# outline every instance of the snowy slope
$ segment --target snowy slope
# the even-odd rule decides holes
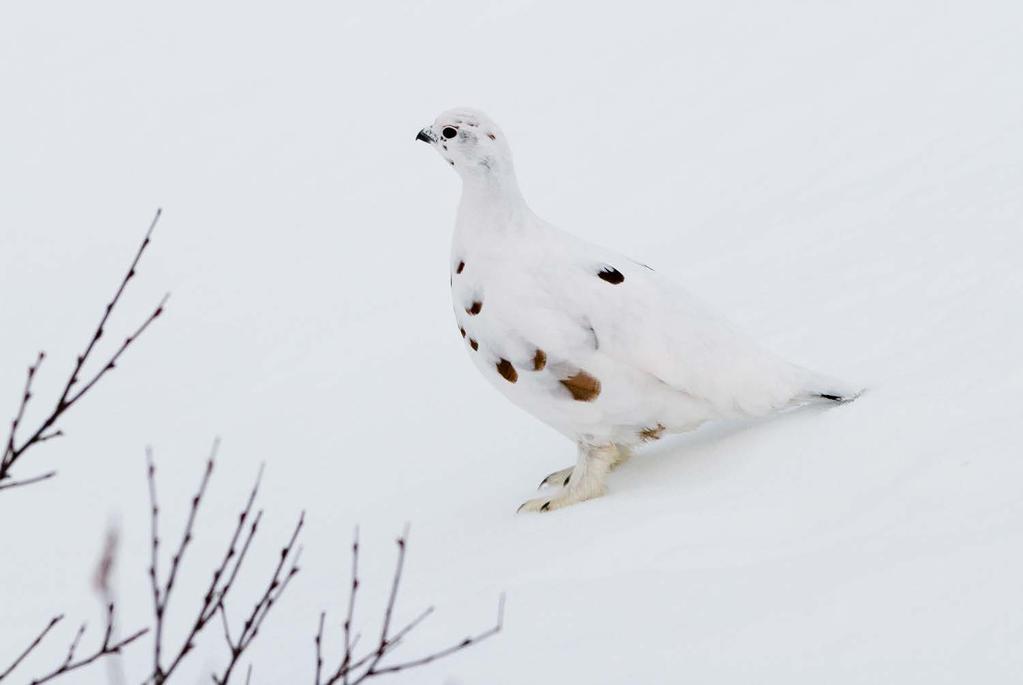
[[[165,525],[177,531],[213,435],[224,437],[221,460],[178,597],[197,596],[259,463],[265,461],[265,526],[243,591],[255,591],[300,509],[308,510],[303,570],[253,647],[255,683],[310,682],[316,617],[328,608],[338,643],[352,527],[361,523],[367,584],[363,616],[378,616],[400,526],[413,523],[401,616],[436,602],[439,612],[403,652],[410,656],[491,623],[498,593],[508,592],[506,629],[499,637],[429,668],[390,678],[392,683],[1017,683],[1023,678],[1023,463],[1019,430],[1023,337],[1023,116],[1021,6],[1014,2],[640,3],[617,6],[522,2],[216,4],[5,3],[0,10],[0,307],[0,417],[13,412],[25,365],[42,346],[52,354],[38,393],[51,392],[83,343],[156,205],[166,216],[114,327],[129,328],[166,289],[174,292],[167,313],[88,404],[65,423],[66,441],[43,446],[31,462],[61,469],[54,482],[0,496],[0,663],[57,612],[101,623],[89,578],[109,520],[124,529],[118,583],[126,629],[149,619],[144,445],[157,450]],[[851,406],[795,412],[771,421],[719,426],[660,442],[610,478],[610,496],[546,516],[513,515],[544,475],[573,461],[572,445],[501,400],[470,367],[448,307],[447,256],[458,178],[413,136],[441,110],[460,103],[485,108],[511,137],[523,192],[544,218],[668,272],[787,358],[871,388]],[[205,674],[223,654],[215,627],[182,681]],[[59,659],[73,629],[67,627],[22,673]],[[143,643],[124,660],[129,674],[146,668],[149,646]],[[101,665],[73,682],[107,682]],[[169,620],[180,631],[192,608],[182,606]]]

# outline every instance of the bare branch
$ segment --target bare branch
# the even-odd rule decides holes
[[[205,470],[197,493],[192,499],[187,521],[182,538],[177,550],[172,557],[170,571],[162,593],[162,602],[166,606],[176,578],[181,561],[188,546],[192,539],[192,534],[198,509],[208,486],[213,469],[216,455],[219,448],[219,438],[214,440],[210,456],[207,460]]]
[[[0,682],[9,676],[22,662],[42,641],[46,636],[65,616],[59,615],[52,618],[47,625],[9,667],[0,674]]]
[[[467,648],[500,632],[503,626],[504,596],[499,599],[497,622],[494,626],[480,633],[466,638],[451,646],[415,659],[386,666],[381,665],[382,660],[396,649],[404,638],[423,623],[434,611],[433,606],[429,607],[392,635],[390,628],[404,567],[407,546],[408,526],[397,540],[398,554],[395,572],[385,608],[380,636],[377,646],[370,652],[360,657],[355,657],[354,652],[359,637],[351,638],[355,594],[359,586],[357,557],[358,551],[358,530],[353,545],[353,579],[349,598],[347,618],[344,627],[345,650],[338,667],[327,679],[323,681],[322,668],[323,661],[322,650],[325,614],[321,613],[318,630],[315,638],[316,654],[316,685],[356,685],[377,676],[422,666]]]
[[[191,540],[197,513],[207,489],[212,473],[219,444],[219,437],[214,442],[203,473],[197,493],[191,498],[191,504],[182,539],[172,557],[170,569],[167,579],[161,588],[158,569],[159,553],[158,515],[159,509],[156,498],[155,469],[151,450],[147,450],[147,474],[151,503],[151,564],[149,570],[150,581],[154,607],[154,638],[153,679],[158,683],[164,682],[170,670],[165,673],[162,668],[162,653],[164,618],[169,598],[174,586],[181,560]],[[192,645],[189,638],[175,660],[174,665],[191,649]]]
[[[6,482],[0,483],[0,490],[8,489],[37,483],[53,477],[56,475],[56,471],[51,471],[40,475],[20,480],[7,480]]]
[[[147,477],[150,497],[151,529],[151,562],[148,572],[153,600],[155,618],[154,625],[154,674],[160,672],[162,641],[163,603],[161,597],[158,576],[159,543],[158,526],[159,509],[156,496],[155,467],[151,448],[146,448],[147,467]]]
[[[50,681],[68,673],[87,666],[104,657],[119,654],[122,649],[148,632],[148,629],[139,630],[122,640],[112,640],[115,621],[115,608],[113,603],[107,605],[104,638],[100,646],[90,655],[76,660],[75,655],[86,630],[85,623],[79,627],[70,645],[66,656],[62,662],[50,672],[31,681],[31,685],[39,685]],[[0,681],[10,674],[42,641],[50,631],[63,619],[63,615],[52,618],[47,626],[9,668],[0,675]]]
[[[225,634],[230,651],[230,660],[220,676],[214,675],[213,680],[219,685],[226,685],[245,651],[256,637],[263,622],[274,604],[281,596],[292,579],[299,571],[298,563],[302,548],[296,548],[297,539],[304,525],[305,512],[302,513],[287,544],[281,551],[273,574],[266,588],[247,618],[237,641],[231,639],[225,618]],[[223,597],[219,601],[222,606]],[[288,570],[284,570],[287,564]]]
[[[17,412],[12,422],[8,439],[4,452],[0,461],[0,468],[9,467],[15,457],[16,449],[16,431],[24,417],[25,410],[32,396],[31,389],[34,378],[45,357],[45,352],[40,351],[34,363],[30,365],[27,372],[25,384]]]
[[[168,293],[162,298],[157,307],[143,323],[130,335],[126,337],[118,349],[96,375],[91,379],[78,391],[65,400],[66,406],[69,407],[76,402],[94,386],[105,374],[114,369],[119,358],[132,343],[146,330],[153,321],[161,315],[170,295]]]
[[[222,620],[222,625],[226,642],[230,645],[235,644],[230,634],[230,629],[227,617],[225,603],[220,602],[217,608]]]
[[[167,299],[166,295],[149,316],[134,332],[130,334],[92,377],[81,384],[81,375],[97,344],[104,334],[107,321],[119,302],[130,280],[134,277],[140,260],[150,242],[152,233],[161,215],[161,210],[157,210],[147,232],[114,296],[106,306],[104,312],[83,353],[77,356],[74,368],[66,381],[62,392],[48,415],[28,437],[19,443],[17,432],[22,423],[27,406],[32,397],[32,383],[45,357],[43,352],[39,353],[34,363],[29,366],[24,390],[0,460],[0,490],[37,483],[52,477],[53,471],[40,476],[14,481],[11,470],[19,459],[32,447],[61,436],[63,432],[55,427],[58,420],[99,382],[101,378],[114,368],[122,355],[163,311]]]
[[[341,666],[343,685],[348,685],[348,670],[350,666],[354,645],[351,638],[353,623],[355,601],[359,585],[358,576],[359,530],[356,526],[353,540],[352,551],[352,579],[346,618],[344,625],[345,652]]]
[[[158,564],[159,539],[157,523],[158,509],[156,502],[155,468],[149,456],[148,476],[152,508],[152,558],[150,574],[156,623],[153,664],[153,669],[146,682],[161,685],[171,676],[194,648],[197,638],[216,614],[220,614],[225,639],[230,648],[229,663],[222,675],[213,677],[216,682],[227,682],[244,652],[254,639],[267,615],[298,571],[300,548],[296,547],[298,536],[304,524],[304,513],[300,518],[287,544],[282,550],[273,574],[264,593],[253,607],[236,639],[232,634],[227,613],[226,599],[238,575],[261,521],[263,511],[252,512],[264,470],[261,466],[219,565],[214,569],[208,588],[202,598],[195,617],[184,640],[176,651],[170,653],[169,664],[163,665],[163,619],[185,551],[192,539],[198,510],[205,496],[214,466],[218,443],[215,443],[198,489],[192,500],[182,540],[172,558],[167,580],[161,585]]]
[[[123,639],[111,642],[111,637],[114,630],[114,621],[115,609],[113,604],[109,604],[107,608],[107,621],[103,643],[94,653],[76,661],[72,658],[85,629],[85,625],[83,624],[69,650],[68,657],[62,665],[50,673],[32,681],[32,685],[37,685],[47,682],[67,673],[89,665],[101,658],[120,653],[122,649],[147,633],[149,628],[141,629]]]
[[[84,622],[79,628],[71,644],[67,655],[61,667],[61,668],[65,668],[72,662],[79,643],[85,632],[86,628],[86,624]]]
[[[321,681],[323,663],[322,650],[322,645],[325,617],[325,612],[321,612],[319,620],[318,629],[314,640],[316,656],[315,684],[318,685]]]
[[[387,639],[388,633],[403,570],[406,551],[406,541],[409,531],[407,523],[403,533],[396,541],[399,549],[398,559],[390,593],[387,604],[381,634],[381,644]]]
[[[107,533],[102,554],[93,578],[94,587],[106,598],[106,625],[102,642],[95,652],[79,660],[74,660],[87,626],[83,623],[76,632],[63,661],[50,672],[32,681],[33,685],[39,683],[44,683],[70,672],[86,666],[104,657],[120,653],[121,649],[148,632],[148,629],[139,630],[123,640],[115,639],[115,603],[110,599],[111,595],[109,579],[115,561],[118,533],[117,528],[111,528]],[[63,619],[63,614],[54,617],[26,649],[19,656],[13,664],[0,674],[0,682],[13,672],[32,651],[36,649],[54,627]]]
[[[503,627],[504,597],[503,593],[499,600],[497,621],[493,627],[474,636],[467,637],[455,645],[431,654],[413,660],[378,669],[367,675],[380,675],[399,671],[424,665],[438,659],[442,658],[466,648],[498,633]]]

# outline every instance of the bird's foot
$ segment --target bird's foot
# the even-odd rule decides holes
[[[596,498],[606,494],[606,487],[602,483],[599,487],[591,488],[581,488],[565,487],[560,492],[543,497],[528,500],[518,508],[517,512],[547,512],[573,505],[583,501]]]
[[[585,444],[579,444],[579,460],[574,467],[556,472],[546,477],[541,485],[560,485],[562,490],[544,497],[529,500],[519,507],[518,512],[548,512],[601,496],[606,493],[605,476],[615,463],[619,463],[628,457],[628,450],[621,451],[613,444],[596,446]]]
[[[538,489],[546,487],[564,487],[568,485],[575,466],[553,472],[543,479]]]

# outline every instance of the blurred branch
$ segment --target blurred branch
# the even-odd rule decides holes
[[[158,521],[159,509],[156,497],[155,467],[151,452],[147,452],[148,460],[147,472],[151,502],[151,561],[149,572],[154,611],[154,649],[152,670],[145,682],[163,685],[195,647],[196,640],[216,614],[220,614],[229,651],[229,661],[222,674],[213,676],[216,683],[226,683],[272,608],[284,592],[290,581],[299,572],[298,561],[300,549],[295,546],[305,520],[303,511],[286,546],[282,549],[273,573],[263,594],[251,609],[236,639],[232,639],[227,615],[226,599],[243,564],[263,514],[261,510],[253,514],[253,507],[264,471],[261,467],[221,560],[200,603],[198,611],[184,640],[168,659],[164,660],[164,617],[184,553],[192,539],[197,513],[203,501],[214,467],[219,441],[216,441],[210,454],[197,492],[192,498],[183,536],[172,556],[167,580],[161,582],[158,566],[160,542]]]
[[[32,384],[46,354],[40,351],[34,363],[29,366],[26,380],[17,411],[11,423],[10,431],[0,459],[0,490],[38,483],[55,475],[54,471],[18,480],[13,479],[11,470],[23,455],[34,446],[64,435],[55,425],[62,416],[94,387],[109,371],[113,370],[123,354],[162,312],[168,296],[164,297],[146,320],[126,338],[95,374],[83,381],[82,377],[83,369],[105,331],[106,324],[131,279],[136,275],[136,268],[150,241],[152,233],[162,212],[158,209],[147,232],[113,298],[106,306],[103,314],[84,351],[76,359],[75,365],[51,411],[28,437],[19,442],[16,434],[24,419],[26,409],[32,397]]]
[[[117,525],[111,524],[106,532],[100,557],[93,575],[93,587],[102,600],[105,606],[113,606],[117,601],[112,579],[117,559],[120,537],[120,531]],[[120,659],[111,659],[106,661],[109,685],[120,685],[126,682],[123,666]],[[115,628],[111,635],[114,640],[118,639],[118,634]]]
[[[391,633],[391,623],[404,567],[408,532],[407,528],[397,540],[398,556],[395,572],[385,609],[380,637],[375,649],[360,657],[356,657],[354,651],[359,637],[352,638],[351,634],[356,592],[359,586],[358,571],[358,530],[353,545],[353,568],[347,615],[344,625],[344,653],[336,670],[324,680],[322,674],[323,659],[322,652],[325,612],[321,613],[318,630],[314,640],[316,651],[316,685],[356,685],[374,677],[421,666],[463,650],[500,632],[503,625],[504,595],[499,598],[497,619],[494,626],[476,635],[467,637],[451,646],[411,660],[385,666],[380,663],[397,648],[403,639],[433,613],[434,607],[430,606],[411,621],[395,632]]]

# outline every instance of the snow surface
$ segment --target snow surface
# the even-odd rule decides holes
[[[308,511],[303,570],[252,647],[255,684],[312,681],[312,639],[321,607],[338,644],[353,526],[362,525],[366,618],[379,616],[394,556],[393,537],[410,520],[412,535],[399,619],[434,602],[439,611],[400,653],[410,657],[490,624],[500,591],[508,596],[505,632],[448,660],[389,679],[390,683],[1019,683],[1023,677],[1023,462],[1020,445],[1023,170],[1022,6],[1016,2],[545,3],[476,1],[391,3],[2,3],[0,31],[0,416],[12,415],[25,366],[40,347],[50,351],[37,396],[52,397],[158,205],[166,215],[111,330],[128,331],[167,289],[173,293],[167,312],[96,393],[63,423],[68,436],[25,459],[22,475],[57,466],[57,480],[0,496],[0,662],[5,663],[57,612],[69,619],[19,672],[24,679],[61,657],[78,619],[103,620],[89,581],[109,521],[123,527],[118,586],[125,630],[149,621],[144,445],[157,450],[165,530],[177,534],[213,436],[224,436],[221,457],[169,621],[179,635],[260,462],[265,461],[265,523],[239,595],[255,593],[301,508]],[[669,273],[787,358],[872,388],[854,405],[792,413],[774,420],[714,427],[658,443],[610,478],[610,496],[543,517],[513,515],[544,475],[573,461],[574,447],[493,393],[470,365],[449,312],[447,258],[458,188],[456,175],[413,137],[441,110],[461,103],[487,109],[511,138],[523,192],[542,217]],[[214,625],[180,680],[193,683],[223,659],[220,630]],[[147,642],[129,649],[124,668],[141,675],[150,657]],[[98,664],[69,682],[106,683],[106,669]]]

